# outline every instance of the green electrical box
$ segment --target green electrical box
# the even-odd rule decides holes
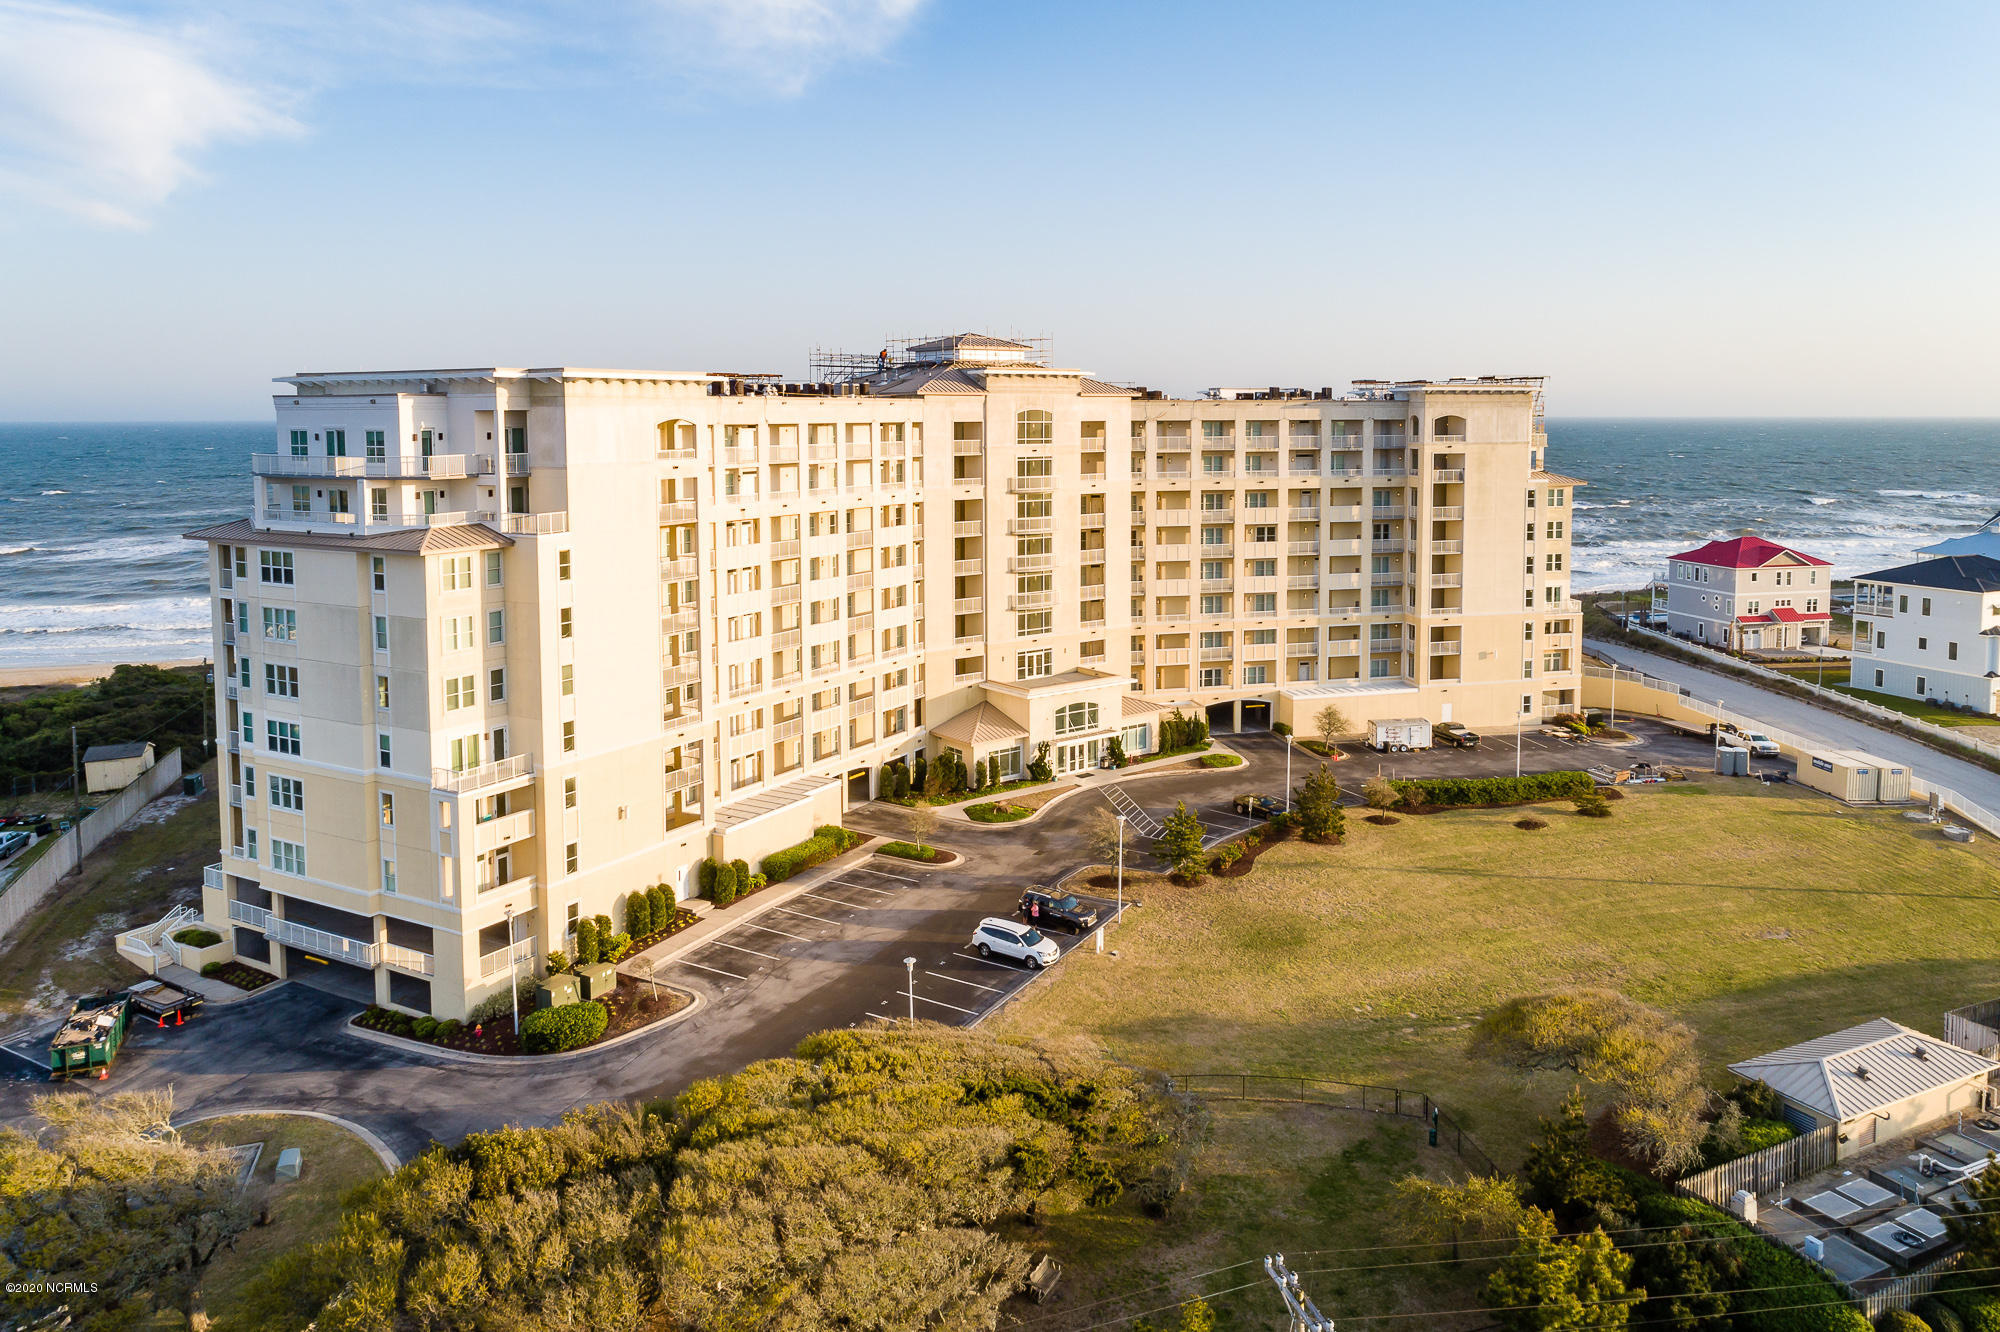
[[[602,999],[608,996],[617,984],[615,965],[610,963],[579,964],[572,969],[582,983],[582,997],[589,999]]]
[[[580,997],[578,977],[569,973],[558,973],[544,979],[537,984],[536,1005],[538,1009],[559,1007],[579,1002]]]

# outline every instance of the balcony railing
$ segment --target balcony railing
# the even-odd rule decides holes
[[[1467,436],[1462,432],[1453,433],[1441,432],[1434,432],[1432,438],[1434,442],[1443,443],[1461,443],[1466,442]]]
[[[480,955],[480,974],[483,980],[511,969],[517,969],[522,963],[534,961],[535,953],[535,943],[533,939],[526,939],[515,942],[511,947],[505,946]]]
[[[1009,520],[1008,525],[1011,534],[1045,534],[1052,533],[1054,524],[1052,517],[1018,517]]]
[[[269,909],[233,899],[228,902],[228,915],[232,922],[245,925],[261,932],[267,929],[273,917]],[[221,884],[210,884],[220,889]],[[210,868],[219,870],[219,866]]]
[[[1430,575],[1429,584],[1430,588],[1455,588],[1463,586],[1463,575],[1459,573],[1434,573]]]
[[[698,512],[698,502],[691,500],[660,503],[658,510],[658,521],[663,524],[682,524],[696,521]]]
[[[1106,526],[1107,514],[1099,513],[1084,513],[1079,516],[1079,525],[1082,530],[1097,530],[1102,529]]]
[[[1051,476],[1017,476],[1009,478],[1008,490],[1014,493],[1035,493],[1052,492],[1055,488],[1055,478]]]
[[[395,944],[383,943],[380,947],[381,961],[389,966],[418,975],[429,976],[434,974],[434,959],[432,954]]]
[[[1320,585],[1320,577],[1317,573],[1316,574],[1290,575],[1287,580],[1287,589],[1292,590],[1317,590]]]
[[[1055,604],[1056,596],[1054,592],[1012,593],[1008,598],[1009,608],[1013,610],[1051,609]]]
[[[1466,478],[1465,469],[1440,467],[1433,470],[1432,477],[1434,482],[1444,484],[1463,483]]]
[[[1446,540],[1430,542],[1430,550],[1432,554],[1438,556],[1463,554],[1464,542],[1455,540]]]
[[[569,532],[569,514],[565,511],[528,514],[513,513],[502,515],[500,521],[500,530],[510,535],[527,535],[531,536],[564,534]]]
[[[1286,644],[1285,651],[1286,656],[1292,658],[1311,658],[1319,655],[1319,645],[1312,642],[1294,642]]]
[[[352,938],[287,920],[271,917],[264,928],[268,939],[349,964],[371,969],[378,963],[380,950],[377,944]]]
[[[1432,638],[1427,645],[1431,656],[1439,656],[1460,655],[1462,646],[1462,640],[1458,638]]]
[[[490,474],[494,469],[494,458],[489,455],[448,454],[375,458],[344,456],[335,457],[276,454],[255,454],[252,458],[252,475],[338,479],[449,479]]]
[[[535,810],[524,809],[474,824],[473,845],[474,854],[480,854],[533,837],[535,831]]]
[[[1465,514],[1464,506],[1434,506],[1431,511],[1432,519],[1438,521],[1463,521]]]
[[[679,792],[700,789],[702,785],[702,769],[699,763],[685,762],[679,767],[667,770],[664,775],[664,793],[670,796]]]
[[[458,770],[434,767],[432,783],[434,789],[447,793],[462,794],[482,788],[531,776],[534,771],[533,754],[520,753],[474,768]]]

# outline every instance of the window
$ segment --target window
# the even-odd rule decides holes
[[[294,585],[294,557],[291,551],[259,551],[260,581],[269,584]]]
[[[302,876],[306,875],[306,858],[304,845],[275,838],[271,838],[272,868],[291,875]]]
[[[505,702],[506,693],[505,668],[494,668],[488,671],[488,683],[489,701],[495,703]],[[566,672],[570,668],[564,667]]]
[[[1049,633],[1052,629],[1052,612],[1044,610],[1017,614],[1017,634],[1022,637],[1026,637]]]
[[[374,615],[373,622],[374,650],[378,652],[387,652],[389,648],[388,617],[381,615]]]
[[[306,485],[295,485],[290,486],[291,498],[291,510],[295,513],[309,513],[311,509],[311,487]]]
[[[478,735],[453,739],[450,743],[451,769],[460,772],[478,768],[481,764],[482,738]]]
[[[299,779],[282,776],[273,776],[269,783],[269,800],[273,808],[289,810],[295,812],[303,812],[303,784]]]
[[[255,800],[257,794],[256,781],[256,769],[252,766],[246,765],[243,770],[243,779],[244,797]]]
[[[1227,672],[1225,668],[1215,667],[1205,667],[1200,669],[1200,687],[1206,689],[1224,688],[1227,684]]]
[[[1017,445],[1021,447],[1047,447],[1052,441],[1052,414],[1042,410],[1030,410],[1017,413]]]
[[[291,455],[295,457],[304,457],[309,455],[309,433],[305,430],[290,430],[289,439]]]
[[[472,585],[472,556],[445,556],[440,562],[442,590],[448,591],[469,589]]]
[[[1080,702],[1057,709],[1055,716],[1055,731],[1058,736],[1096,728],[1099,720],[1099,704]]]
[[[265,691],[267,695],[297,699],[299,697],[298,668],[267,663],[264,668],[265,680]]]
[[[1563,555],[1559,552],[1549,552],[1545,558],[1545,571],[1550,572],[1562,571],[1563,566]]]
[[[247,858],[253,862],[258,860],[258,835],[256,829],[250,828],[245,831],[245,842]]]
[[[262,611],[264,637],[268,640],[291,642],[296,640],[296,612],[290,609],[265,607]]]
[[[1546,532],[1547,539],[1554,540],[1561,539],[1564,534],[1564,524],[1560,521],[1551,521],[1547,523]]]
[[[1915,692],[1919,695],[1923,695],[1927,693],[1927,681],[1926,677],[1920,675],[1915,678]]]
[[[572,568],[572,560],[571,551],[567,549],[557,551],[557,579],[566,581],[571,578]]]
[[[1247,595],[1245,599],[1248,612],[1253,615],[1268,615],[1276,613],[1275,593],[1256,593]]]
[[[559,636],[566,639],[573,637],[573,608],[563,607],[559,613]]]
[[[1223,594],[1202,594],[1199,599],[1200,614],[1220,616],[1228,614],[1230,598]]]
[[[378,710],[388,710],[390,706],[390,689],[388,676],[377,674],[375,678],[375,705]]]
[[[1926,651],[1928,647],[1928,641],[1926,636],[1919,636],[1917,640],[1917,647],[1919,651]]]
[[[1023,680],[1046,677],[1052,673],[1052,651],[1048,650],[1022,652],[1017,660],[1017,680]]]
[[[561,748],[564,753],[574,752],[576,747],[576,725],[574,721],[566,721],[562,723],[561,742]]]
[[[266,728],[267,749],[273,752],[296,756],[301,753],[300,723],[274,721],[267,719]]]
[[[1267,683],[1268,669],[1265,665],[1247,665],[1243,668],[1242,683],[1246,685],[1262,685]]]
[[[574,874],[578,872],[580,863],[579,844],[571,841],[565,848],[565,865],[567,873]]]
[[[392,793],[383,792],[378,795],[379,815],[380,822],[383,827],[393,827],[395,823],[395,810],[394,797]]]
[[[1883,688],[1884,683],[1884,671],[1880,669],[1874,670],[1874,684],[1877,689]]]
[[[378,732],[377,743],[377,759],[379,768],[388,769],[392,767],[391,754],[391,738],[388,732]]]
[[[386,456],[385,432],[380,430],[369,430],[364,432],[365,456],[371,460],[383,460]]]
[[[455,711],[471,706],[478,701],[474,676],[469,675],[449,677],[444,681],[444,706],[446,711]]]
[[[374,487],[369,490],[370,510],[371,519],[379,521],[386,520],[388,516],[388,489],[380,487]]]
[[[386,566],[384,556],[371,556],[370,561],[372,591],[377,592],[386,592]]]
[[[382,862],[382,891],[386,894],[393,894],[397,893],[396,880],[396,866],[394,860],[385,858]]]
[[[345,429],[327,429],[324,434],[327,457],[343,457],[347,456]]]
[[[498,550],[485,552],[485,582],[488,587],[496,587],[502,585],[503,577],[502,553]]]
[[[573,809],[577,807],[577,778],[572,776],[564,778],[563,789],[563,803],[565,809]]]
[[[1958,655],[1958,646],[1956,642],[1948,642],[1947,649],[1947,655],[1949,660],[1957,661]]]

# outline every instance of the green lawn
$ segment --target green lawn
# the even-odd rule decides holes
[[[225,1146],[261,1142],[264,1146],[245,1196],[254,1210],[270,1205],[271,1224],[249,1229],[213,1261],[202,1283],[203,1302],[217,1332],[251,1328],[252,1322],[236,1313],[246,1284],[274,1258],[289,1249],[331,1236],[343,1199],[359,1185],[386,1174],[374,1151],[345,1128],[309,1117],[254,1114],[207,1121],[188,1127],[183,1136],[197,1146]],[[299,1180],[279,1182],[274,1177],[278,1154],[288,1146],[301,1149],[302,1169]]]
[[[1715,781],[1711,787],[1632,789],[1607,820],[1582,819],[1560,804],[1535,809],[1550,825],[1532,833],[1512,827],[1521,810],[1470,811],[1405,819],[1386,829],[1349,817],[1348,845],[1330,849],[1289,842],[1264,854],[1249,877],[1182,888],[1156,879],[1126,890],[1146,902],[1116,934],[1117,956],[1078,950],[1045,985],[996,1017],[1001,1032],[1043,1039],[1079,1032],[1101,1040],[1114,1056],[1157,1070],[1298,1072],[1430,1091],[1505,1165],[1518,1160],[1540,1116],[1569,1086],[1562,1075],[1517,1073],[1467,1057],[1468,1029],[1501,1000],[1570,985],[1608,986],[1678,1014],[1695,1027],[1716,1083],[1726,1085],[1723,1064],[1880,1015],[1936,1032],[1944,1009],[2000,994],[2000,857],[1988,839],[1959,847],[1889,811],[1861,811],[1744,782]]]
[[[1923,701],[1856,687],[1844,687],[1839,691],[1860,700],[1881,706],[1938,726],[1951,727],[1991,725],[1995,723],[1995,718],[1935,706]]]
[[[213,763],[203,770],[209,793],[184,803],[159,822],[143,822],[105,841],[87,858],[81,874],[63,882],[17,928],[0,957],[0,1013],[18,1012],[28,1003],[67,1009],[67,998],[126,985],[139,978],[135,970],[116,956],[112,940],[117,931],[162,917],[174,901],[198,901],[203,867],[215,858],[219,835]],[[170,808],[157,800],[148,811]],[[161,800],[181,801],[177,794]]]
[[[1850,677],[1850,667],[1847,661],[1824,663],[1796,663],[1770,664],[1768,668],[1803,682],[1817,685],[1822,684],[1830,688],[1846,685]]]

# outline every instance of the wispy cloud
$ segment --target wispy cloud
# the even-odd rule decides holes
[[[0,1],[0,189],[111,226],[141,226],[146,215],[198,174],[197,159],[210,146],[294,132],[298,127],[277,98],[221,71],[197,33],[147,24],[76,6]]]
[[[875,59],[904,35],[926,0],[655,0],[668,24],[667,47],[676,62],[695,71],[748,77],[769,91],[794,97],[834,65],[857,59]]]

